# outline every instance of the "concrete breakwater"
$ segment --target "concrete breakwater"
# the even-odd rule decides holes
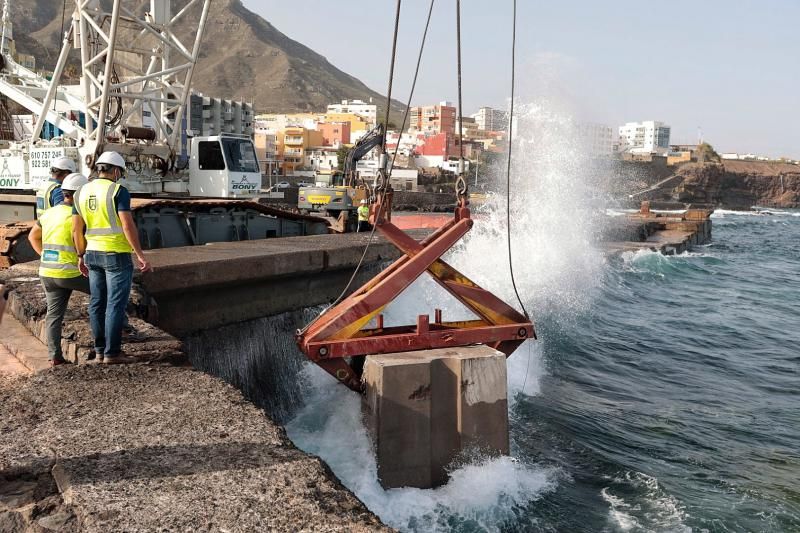
[[[691,207],[687,209],[673,209],[663,213],[650,209],[651,202],[644,200],[638,213],[631,213],[617,219],[606,230],[601,246],[606,253],[614,255],[629,251],[650,250],[669,255],[679,254],[689,250],[692,246],[704,244],[711,240],[712,224],[710,216],[714,209],[706,207]],[[663,205],[659,207],[684,207],[680,204],[675,205]]]

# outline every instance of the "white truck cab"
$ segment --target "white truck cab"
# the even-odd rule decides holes
[[[219,136],[197,137],[191,138],[191,154],[189,164],[189,194],[193,197],[237,198],[255,197],[261,190],[261,173],[252,141],[247,135],[224,134]]]

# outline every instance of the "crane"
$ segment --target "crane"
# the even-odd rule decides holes
[[[236,240],[276,236],[327,232],[327,223],[314,217],[290,216],[285,225],[269,223],[264,217],[287,218],[287,213],[252,202],[245,206],[239,202],[193,203],[189,198],[256,199],[261,189],[261,171],[250,136],[225,133],[204,137],[194,136],[183,125],[212,0],[187,0],[181,9],[174,12],[172,0],[151,0],[146,9],[137,9],[132,0],[112,0],[109,11],[101,0],[72,0],[73,8],[64,32],[60,51],[50,80],[16,62],[6,45],[12,35],[9,14],[10,0],[5,0],[2,19],[3,29],[0,95],[30,111],[37,118],[28,139],[8,142],[0,149],[0,204],[18,205],[20,192],[30,194],[49,179],[49,162],[56,156],[72,157],[80,171],[89,176],[97,158],[104,151],[116,151],[126,159],[127,176],[122,182],[133,194],[161,200],[156,208],[152,203],[136,204],[133,210],[155,212],[156,218],[165,210],[180,210],[184,218],[176,224],[156,223],[149,235],[143,235],[144,246],[156,247],[201,244],[215,240]],[[70,85],[64,74],[72,51],[79,56],[80,83]],[[205,238],[195,220],[200,213],[207,222],[201,226],[228,224],[222,228],[213,228]],[[59,130],[61,135],[45,140],[40,135],[47,122]],[[179,26],[193,28],[189,39],[180,39]],[[236,218],[233,224],[221,214]],[[0,229],[0,249],[4,248]]]

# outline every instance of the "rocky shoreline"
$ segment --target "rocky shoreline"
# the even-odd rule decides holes
[[[720,208],[736,210],[748,210],[754,206],[778,208],[800,208],[800,166],[786,163],[730,160],[724,160],[720,163],[693,163],[680,166],[675,173],[676,180],[666,180],[663,187],[656,188],[647,196],[651,200],[671,200],[686,203],[704,203]]]

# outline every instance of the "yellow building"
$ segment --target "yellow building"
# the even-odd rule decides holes
[[[370,124],[365,118],[359,115],[351,113],[326,113],[323,120],[328,123],[341,122],[346,122],[350,123],[351,138],[355,139],[361,136],[360,132],[365,132],[371,129]]]
[[[670,166],[676,165],[685,162],[690,162],[692,159],[692,152],[688,151],[683,151],[679,152],[672,152],[668,153],[667,158],[667,165]]]
[[[301,127],[290,127],[278,132],[276,140],[278,159],[283,161],[283,175],[290,175],[305,166],[305,161],[306,151],[311,147],[322,146],[323,140],[322,132]]]

